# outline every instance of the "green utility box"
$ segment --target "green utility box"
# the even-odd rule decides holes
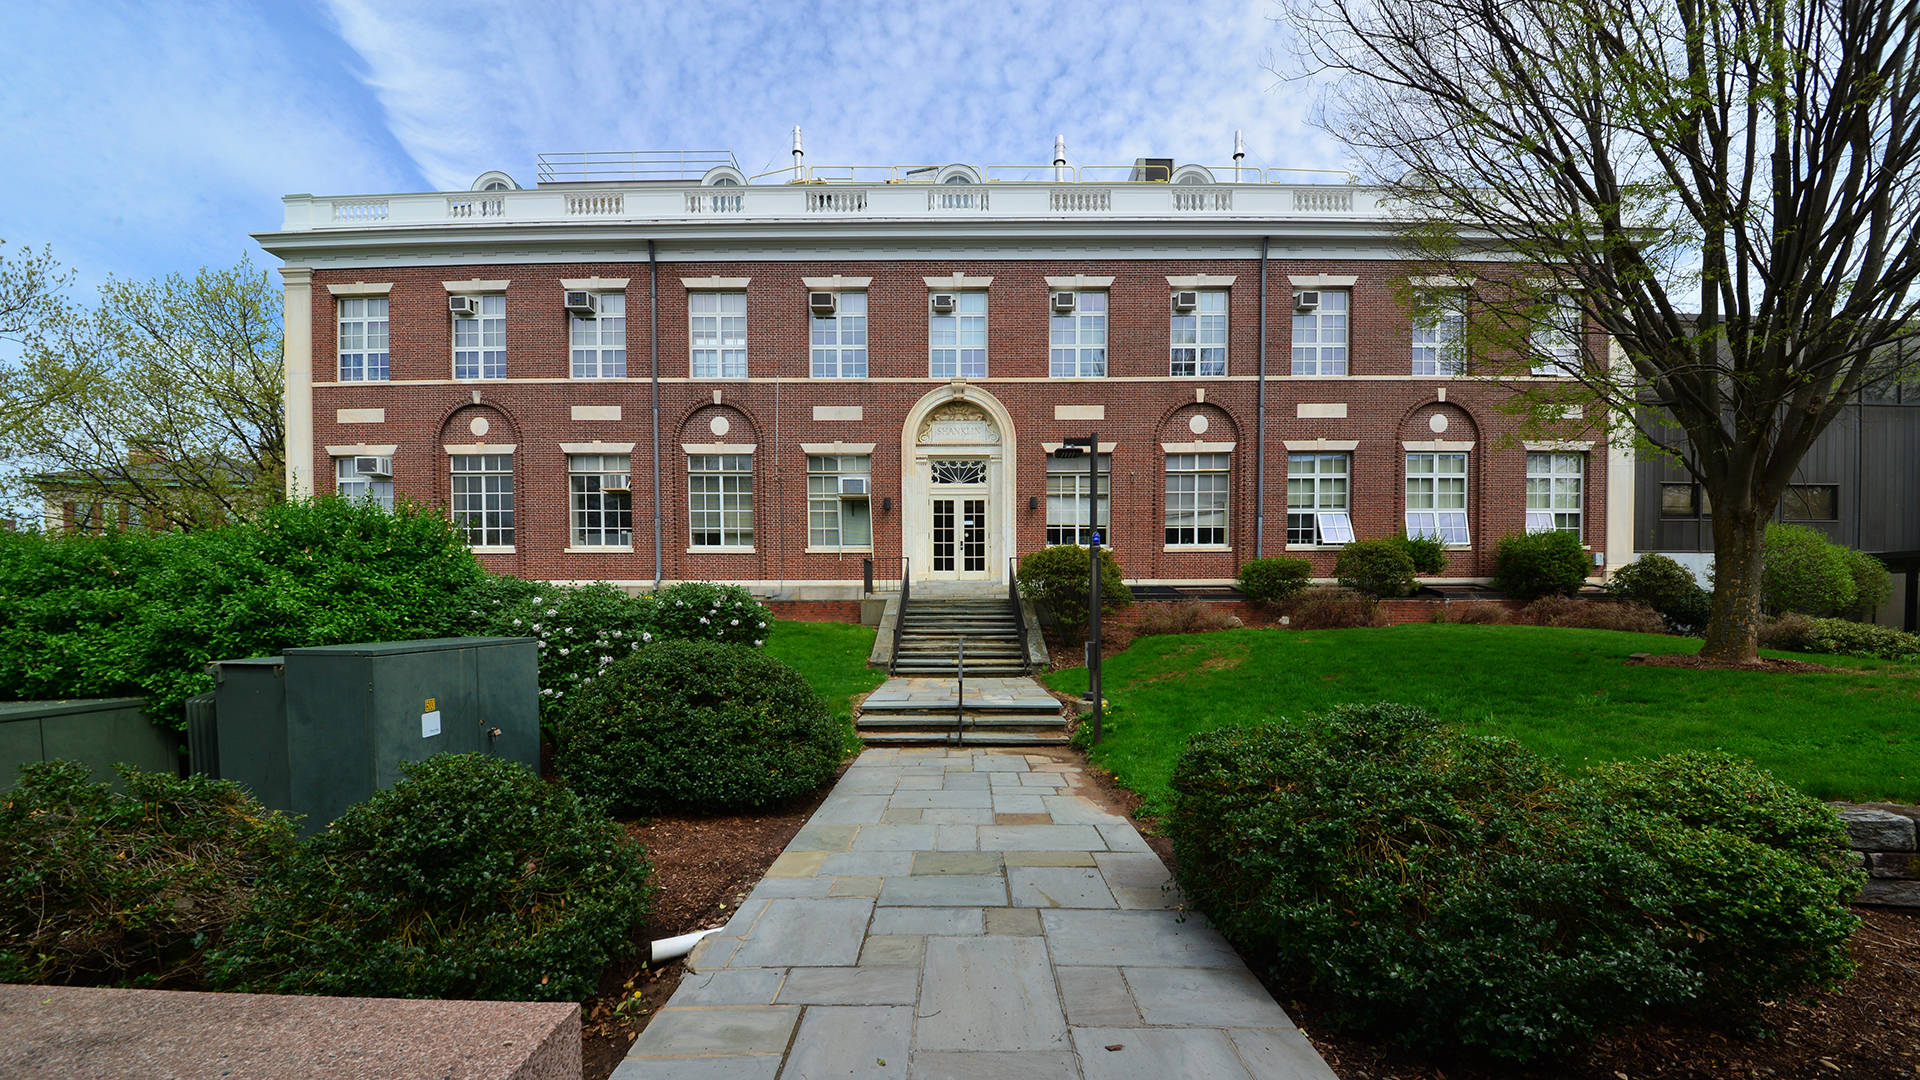
[[[304,815],[303,830],[319,830],[350,807],[401,779],[401,764],[441,753],[487,753],[539,769],[538,650],[532,638],[452,638],[292,649],[281,657],[216,662],[215,737],[219,776],[246,784],[267,806]]]
[[[20,765],[36,761],[73,760],[91,766],[93,779],[108,781],[116,791],[126,789],[112,765],[120,761],[150,772],[178,773],[180,736],[160,730],[149,718],[141,698],[105,698],[0,703],[0,791],[11,789],[18,779]]]

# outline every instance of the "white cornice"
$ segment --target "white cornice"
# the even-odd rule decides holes
[[[506,292],[510,284],[508,280],[492,280],[472,279],[465,281],[442,281],[443,287],[450,294],[481,294]]]
[[[398,444],[333,444],[324,447],[330,457],[370,456],[383,457],[393,457],[398,449]]]
[[[393,287],[391,282],[378,283],[357,282],[350,284],[333,284],[327,286],[329,293],[337,297],[364,297],[389,295]]]
[[[473,444],[443,444],[444,451],[450,455],[512,455],[516,449],[516,444],[492,444],[477,443]]]
[[[947,276],[923,276],[923,280],[929,289],[968,290],[986,289],[991,286],[994,279],[992,275],[984,276],[968,276],[960,272]]]
[[[681,445],[684,452],[691,455],[750,455],[755,452],[757,444],[697,443],[690,443]]]
[[[1220,442],[1193,441],[1189,442],[1164,442],[1160,444],[1164,452],[1174,454],[1230,453],[1236,448],[1236,443],[1231,441]]]
[[[865,443],[836,442],[823,443],[804,443],[800,444],[803,453],[811,455],[871,455],[877,444],[869,442]]]
[[[1066,290],[1097,289],[1110,288],[1115,278],[1110,275],[1104,276],[1077,274],[1069,276],[1050,276],[1045,279],[1049,288]]]
[[[1475,447],[1475,441],[1427,440],[1429,441],[1403,441],[1403,450],[1411,452],[1441,452],[1458,453],[1471,452]]]
[[[1194,275],[1167,275],[1166,280],[1172,289],[1207,289],[1228,288],[1234,285],[1237,275],[1196,274]]]
[[[682,286],[691,291],[704,290],[708,291],[721,290],[737,291],[747,289],[751,279],[747,277],[724,277],[714,275],[695,278],[685,277],[681,278]]]
[[[1352,452],[1358,448],[1358,441],[1347,440],[1309,439],[1311,440],[1285,440],[1284,445],[1289,452]]]
[[[1354,286],[1359,279],[1354,275],[1313,274],[1311,275],[1289,275],[1289,283],[1296,288],[1316,289],[1329,288],[1344,288]]]
[[[820,291],[839,291],[862,290],[868,288],[872,280],[870,276],[845,276],[836,274],[829,277],[803,277],[802,282],[806,289]]]
[[[577,279],[561,279],[560,283],[563,290],[576,291],[609,292],[626,290],[630,278],[612,278],[592,277]]]
[[[1523,449],[1529,452],[1582,452],[1591,451],[1598,443],[1594,440],[1540,440],[1536,441],[1523,441]]]
[[[1041,442],[1041,447],[1047,454],[1051,455],[1061,449],[1065,444],[1061,442]],[[1099,445],[1099,452],[1103,454],[1111,454],[1116,450],[1119,444],[1117,442],[1103,441]]]
[[[635,446],[635,442],[605,442],[596,440],[590,442],[568,443],[559,443],[562,452],[570,455],[621,454],[630,454]]]

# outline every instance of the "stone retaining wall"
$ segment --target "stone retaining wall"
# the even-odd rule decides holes
[[[1858,903],[1920,908],[1920,822],[1920,807],[1892,804],[1839,805],[1835,806],[1847,829],[1850,842],[1869,877],[1862,888]]]

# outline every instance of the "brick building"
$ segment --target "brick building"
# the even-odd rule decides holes
[[[664,176],[637,168],[611,181],[589,161],[546,162],[534,189],[490,172],[469,192],[287,199],[284,226],[257,239],[285,264],[289,490],[411,497],[450,508],[491,570],[560,581],[733,580],[777,600],[848,601],[858,597],[867,559],[880,577],[1004,586],[1011,559],[1049,543],[1084,539],[1088,462],[1052,454],[1065,440],[1097,434],[1113,482],[1099,503],[1102,528],[1133,583],[1223,583],[1254,555],[1305,554],[1327,576],[1340,543],[1411,528],[1449,541],[1448,579],[1485,579],[1497,538],[1532,527],[1577,530],[1600,568],[1630,559],[1631,464],[1590,427],[1571,439],[1516,445],[1497,384],[1454,374],[1447,321],[1415,320],[1409,290],[1471,287],[1423,279],[1395,257],[1387,208],[1370,188],[1273,182],[1257,172],[1144,163],[1101,181],[1093,170],[1043,169],[1007,179],[965,166],[748,181],[727,156]]]

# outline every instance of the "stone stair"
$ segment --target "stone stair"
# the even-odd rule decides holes
[[[957,742],[970,746],[1059,746],[1067,743],[1066,725],[1060,702],[1030,677],[975,677],[969,674],[964,684],[965,703],[955,701],[958,681],[951,677],[893,678],[869,696],[860,708],[856,727],[868,745],[952,745]]]
[[[965,673],[968,678],[1024,675],[1028,670],[1028,658],[1020,637],[1019,615],[1005,597],[980,598],[909,598],[900,617],[903,621],[898,648],[891,661],[890,673],[904,677],[950,677],[958,674],[959,645],[963,640]]]

